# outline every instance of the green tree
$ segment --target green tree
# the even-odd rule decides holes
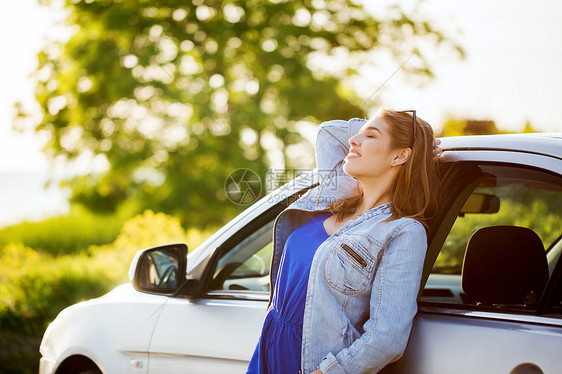
[[[541,132],[534,128],[530,122],[531,121],[527,121],[525,124],[524,129],[523,127],[522,133],[532,133]]]
[[[497,128],[494,121],[490,120],[476,120],[470,119],[450,118],[445,121],[441,130],[438,136],[451,136],[474,135],[508,134],[514,131],[502,130]],[[535,133],[540,131],[532,127],[531,123],[527,121],[521,133]]]
[[[502,131],[497,128],[494,121],[490,120],[455,119],[447,119],[444,123],[443,127],[440,133],[440,136],[451,136],[474,135],[485,135],[507,133],[506,131]]]
[[[99,211],[112,211],[126,199],[135,198],[145,207],[181,216],[182,222],[190,227],[222,223],[242,208],[227,201],[223,187],[226,176],[236,168],[247,167],[263,177],[276,154],[281,154],[286,167],[297,167],[287,155],[287,148],[304,142],[296,128],[303,121],[316,123],[320,120],[365,115],[358,107],[361,101],[350,89],[350,78],[356,76],[359,66],[373,61],[372,51],[390,52],[399,64],[412,55],[418,56],[404,69],[413,74],[431,76],[431,70],[417,46],[421,40],[433,41],[435,45],[445,42],[462,53],[459,47],[449,41],[425,19],[409,17],[397,6],[377,20],[352,0],[309,0],[300,2],[280,0],[204,0],[182,1],[67,0],[64,6],[73,34],[67,41],[49,44],[38,56],[36,98],[43,114],[35,130],[50,135],[45,150],[48,156],[71,162],[79,157],[96,159],[104,168],[101,172],[75,177],[68,182],[73,190],[72,200]],[[346,66],[335,70],[333,60],[346,58]],[[51,0],[38,0],[51,6]]]

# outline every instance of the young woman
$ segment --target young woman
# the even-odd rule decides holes
[[[321,124],[316,142],[317,167],[320,174],[320,185],[309,191],[277,216],[273,231],[273,256],[270,275],[272,295],[261,336],[248,369],[248,373],[355,373],[376,373],[389,363],[398,359],[404,352],[417,306],[416,301],[427,244],[424,223],[435,211],[438,185],[434,155],[434,136],[429,124],[416,116],[415,111],[396,111],[381,109],[372,120],[331,121]]]

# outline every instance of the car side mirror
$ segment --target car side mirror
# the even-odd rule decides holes
[[[129,277],[132,284],[135,289],[141,292],[169,295],[174,293],[184,284],[187,264],[187,254],[188,250],[186,244],[172,244],[149,248],[137,252],[131,264],[129,271]]]

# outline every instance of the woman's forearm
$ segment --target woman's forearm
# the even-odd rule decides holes
[[[370,317],[364,325],[364,333],[347,348],[333,354],[329,353],[319,365],[323,373],[358,373],[377,372],[389,363],[399,358],[405,349],[410,332],[413,318],[417,309],[416,301],[426,247],[426,234],[422,225],[412,221],[399,232],[386,249],[380,264],[371,297],[371,304]]]
[[[361,119],[352,119],[348,121],[338,120],[328,121],[321,124],[318,130],[316,142],[316,165],[319,170],[326,171],[331,171],[335,168],[340,167],[349,150],[349,139],[353,136],[358,133],[360,129],[366,121]]]

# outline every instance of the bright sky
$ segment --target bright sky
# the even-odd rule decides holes
[[[430,57],[430,66],[434,67],[436,78],[424,87],[411,86],[399,74],[389,81],[383,94],[385,106],[404,108],[417,108],[419,116],[427,120],[435,127],[440,127],[444,120],[451,117],[495,120],[498,127],[514,132],[521,131],[528,120],[539,131],[562,131],[562,48],[562,2],[554,0],[474,0],[470,1],[436,0],[427,0],[422,3],[420,11],[431,18],[438,27],[446,31],[466,50],[465,60],[456,59],[452,53],[436,53]],[[366,81],[375,86],[380,82],[382,74],[372,74],[372,79],[367,75]],[[388,0],[368,2],[375,12]],[[383,75],[391,73],[397,68],[391,65]],[[407,0],[400,2],[410,4],[415,2]]]
[[[560,24],[562,17],[562,2],[554,0],[480,0],[464,1],[442,0],[426,0],[420,5],[419,14],[427,16],[465,49],[467,57],[462,61],[445,49],[432,52],[429,60],[437,78],[422,87],[408,82],[404,74],[398,73],[387,83],[381,92],[384,106],[396,108],[416,108],[420,116],[438,128],[445,119],[454,116],[466,118],[495,120],[498,127],[516,132],[521,130],[528,120],[540,131],[562,131],[562,104],[562,34]],[[15,134],[11,129],[14,102],[20,100],[29,105],[33,103],[33,85],[28,76],[36,64],[36,53],[40,50],[47,35],[53,37],[61,34],[52,26],[57,15],[37,5],[35,0],[19,0],[0,3],[0,38],[3,57],[0,72],[0,188],[0,226],[25,218],[37,218],[43,215],[66,210],[68,206],[60,192],[53,188],[43,194],[40,188],[50,170],[40,150],[41,143],[34,134]],[[365,85],[359,88],[361,95],[368,96],[398,68],[395,63],[381,62],[377,70],[366,70],[362,79]],[[380,15],[392,0],[365,1],[369,10]],[[417,1],[401,0],[401,6],[410,7]],[[24,174],[36,176],[24,182],[25,178],[13,177]]]
[[[52,173],[41,151],[41,143],[34,133],[17,134],[12,131],[13,105],[18,100],[28,104],[33,104],[33,85],[29,75],[36,65],[36,54],[40,50],[47,35],[55,37],[61,33],[53,27],[56,16],[43,7],[39,7],[36,0],[19,0],[11,2],[5,1],[0,3],[0,43],[3,57],[0,72],[0,141],[0,227],[26,219],[37,219],[43,216],[67,211],[68,204],[62,192],[54,185],[47,189],[43,188],[49,174]]]

